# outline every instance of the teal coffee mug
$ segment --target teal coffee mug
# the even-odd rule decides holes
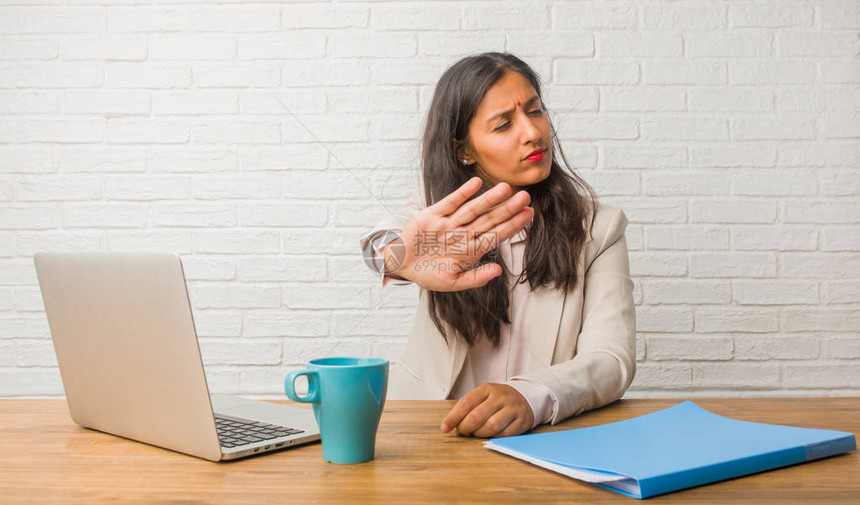
[[[345,464],[365,462],[374,459],[375,438],[387,391],[389,363],[387,359],[373,358],[334,357],[311,360],[306,370],[289,373],[285,379],[285,395],[293,401],[311,403],[321,436],[323,457],[327,462]],[[307,377],[309,392],[302,398],[295,393],[295,379],[303,375]]]

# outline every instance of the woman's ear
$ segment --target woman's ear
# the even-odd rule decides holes
[[[463,142],[457,140],[452,137],[452,141],[455,154],[458,160],[462,165],[466,166],[471,165],[475,163],[470,153],[468,146],[464,145]]]

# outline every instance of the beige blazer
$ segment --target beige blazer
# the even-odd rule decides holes
[[[516,377],[541,384],[550,390],[555,400],[551,423],[555,424],[570,416],[611,403],[621,397],[633,379],[635,371],[635,314],[625,235],[628,220],[622,210],[599,204],[594,223],[579,258],[578,273],[586,272],[574,289],[566,293],[542,287],[532,292],[530,336],[531,371]],[[417,313],[400,363],[391,363],[389,399],[446,399],[464,363],[469,346],[459,338],[448,345],[429,317],[427,290],[420,289]],[[373,236],[383,230],[401,230],[425,206],[423,189],[420,185],[412,193],[406,205],[391,216],[382,220],[360,240],[362,249],[366,251]],[[590,226],[592,217],[588,215],[583,222]]]

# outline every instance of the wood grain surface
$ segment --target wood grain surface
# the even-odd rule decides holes
[[[391,401],[386,404],[378,435],[375,461],[354,465],[334,465],[323,461],[319,443],[227,463],[214,463],[83,428],[73,425],[63,400],[0,400],[0,442],[4,451],[0,463],[0,503],[159,503],[180,504],[203,503],[251,503],[255,504],[314,503],[356,504],[401,503],[449,504],[636,503],[634,499],[548,471],[482,447],[482,440],[441,433],[438,426],[454,401]],[[860,504],[860,455],[856,452],[651,498],[647,502],[704,503]],[[693,399],[698,405],[714,413],[741,420],[860,433],[860,398],[806,398],[802,399]],[[559,425],[539,427],[538,432],[592,426],[655,412],[683,400],[623,400],[567,420]]]

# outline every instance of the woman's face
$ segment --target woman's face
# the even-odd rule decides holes
[[[552,160],[550,145],[550,123],[534,88],[524,76],[517,72],[510,71],[489,89],[470,124],[469,133],[470,142],[458,158],[466,160],[468,165],[475,164],[479,175],[492,184],[507,182],[515,192],[523,187],[538,183],[548,177]],[[534,150],[544,150],[541,156],[528,157]]]

